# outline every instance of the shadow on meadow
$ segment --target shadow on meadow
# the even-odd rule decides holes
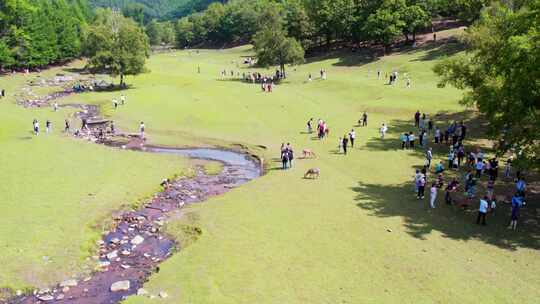
[[[445,57],[450,57],[461,52],[466,50],[466,46],[455,38],[451,37],[434,42],[427,43],[418,48],[412,48],[404,52],[410,54],[421,52],[427,52],[418,58],[412,60],[413,62],[418,61],[429,61],[441,59]]]
[[[488,123],[484,119],[475,112],[470,110],[455,113],[445,112],[439,112],[433,115],[428,114],[428,118],[431,117],[435,127],[439,127],[442,133],[454,121],[458,122],[463,121],[467,128],[467,133],[465,142],[466,150],[470,150],[471,146],[475,146],[482,141],[488,140],[485,131],[487,129]],[[413,132],[417,137],[416,144],[416,148],[412,151],[419,156],[424,157],[425,149],[418,145],[418,128],[414,126],[414,113],[411,113],[411,119],[407,120],[397,119],[386,122],[388,128],[387,137],[384,141],[377,137],[369,139],[366,144],[366,149],[378,151],[392,151],[401,150],[401,142],[399,138],[400,134],[408,132]],[[434,157],[444,157],[448,152],[448,145],[444,144],[434,144],[433,136],[435,132],[431,131],[428,135],[429,144],[425,146],[433,148]],[[451,143],[451,139],[448,141]],[[485,149],[484,145],[482,148]]]
[[[475,239],[504,249],[513,250],[520,248],[540,249],[540,238],[538,202],[538,196],[531,200],[531,203],[521,210],[521,216],[517,231],[507,230],[511,209],[509,205],[501,203],[497,206],[496,214],[489,214],[487,218],[487,226],[480,226],[475,223],[477,214],[477,200],[472,201],[471,208],[466,210],[453,206],[445,205],[444,200],[444,192],[439,191],[436,210],[428,208],[429,200],[427,196],[424,200],[417,200],[414,195],[412,183],[387,186],[361,183],[356,187],[351,188],[356,194],[357,207],[367,210],[374,216],[386,218],[391,217],[402,217],[405,231],[414,238],[425,239],[428,234],[436,231],[441,233],[446,238],[464,241]]]

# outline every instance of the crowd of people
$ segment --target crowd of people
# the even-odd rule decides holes
[[[426,114],[421,114],[418,110],[414,116],[414,125],[418,130],[418,146],[425,148],[425,162],[422,169],[417,169],[414,176],[415,194],[418,199],[424,199],[426,195],[426,188],[429,184],[429,208],[435,208],[439,190],[444,189],[444,202],[449,205],[456,205],[465,209],[469,208],[474,200],[479,196],[479,203],[477,219],[478,224],[486,225],[487,214],[494,214],[498,203],[495,193],[495,185],[499,177],[499,160],[495,157],[488,158],[482,149],[478,148],[467,151],[463,143],[467,134],[467,126],[462,122],[453,122],[442,132]],[[510,229],[516,229],[520,210],[525,204],[525,195],[526,183],[518,170],[515,177],[515,193],[510,201],[512,208]],[[433,148],[428,146],[432,144],[436,146],[448,146],[447,167],[442,160],[435,165],[433,179],[430,175],[433,158]],[[401,149],[414,149],[416,139],[415,132],[408,132],[400,135]],[[504,178],[508,179],[512,178],[512,160],[507,159],[504,170]],[[478,185],[482,182],[486,193],[478,196]],[[450,171],[454,171],[449,180],[445,187],[445,174]],[[465,172],[461,182],[456,175],[461,171]],[[463,199],[457,200],[457,194],[463,192]],[[433,142],[428,141],[428,134],[433,134]]]

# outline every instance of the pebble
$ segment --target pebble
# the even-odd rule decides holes
[[[131,244],[136,245],[138,245],[144,242],[144,238],[142,236],[138,235],[136,236],[131,240]]]
[[[126,291],[128,291],[130,288],[130,281],[128,280],[124,280],[126,281],[118,281],[112,284],[110,288],[111,292]]]
[[[41,301],[50,301],[54,300],[54,297],[50,295],[44,295],[36,297]]]

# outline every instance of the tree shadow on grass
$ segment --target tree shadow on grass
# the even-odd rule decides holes
[[[488,127],[488,123],[477,113],[471,110],[454,113],[446,112],[439,112],[433,115],[428,114],[428,118],[431,118],[435,127],[439,127],[442,134],[451,123],[463,121],[467,128],[467,133],[465,143],[466,151],[468,151],[479,141],[488,139],[485,132]],[[385,122],[388,127],[387,138],[382,140],[378,137],[369,139],[366,144],[366,149],[378,151],[392,151],[401,150],[401,142],[399,138],[400,135],[407,132],[414,132],[416,139],[416,148],[409,150],[422,157],[425,153],[425,148],[418,145],[418,128],[414,126],[414,113],[411,113],[411,120],[406,120],[398,119]],[[425,147],[431,147],[433,150],[434,157],[445,157],[449,150],[448,144],[434,144],[434,130],[428,134],[428,143]],[[450,138],[449,143],[452,143]]]
[[[337,66],[348,67],[361,66],[375,62],[381,60],[378,56],[376,51],[366,48],[362,49],[357,49],[356,51],[346,50],[342,50],[342,49],[321,54],[317,53],[306,59],[306,64],[315,63],[320,61],[336,59],[339,61],[332,65]]]
[[[444,204],[444,192],[440,191],[438,195],[437,208],[433,210],[428,207],[429,201],[427,196],[424,200],[417,200],[414,195],[412,183],[387,186],[361,183],[356,187],[351,188],[356,194],[357,206],[368,211],[374,216],[385,218],[394,217],[403,217],[405,231],[414,238],[425,239],[427,235],[435,231],[442,233],[444,237],[456,240],[466,241],[475,239],[504,249],[513,250],[520,248],[540,249],[539,209],[538,196],[531,198],[527,207],[522,209],[518,230],[514,231],[507,229],[511,212],[511,208],[509,204],[498,203],[496,215],[489,214],[487,218],[487,226],[480,226],[475,224],[477,213],[477,200],[471,201],[471,208],[467,210]]]
[[[411,49],[406,53],[415,53],[421,51],[426,51],[426,53],[418,58],[411,61],[430,61],[438,59],[445,57],[449,57],[466,50],[466,45],[460,42],[455,38],[448,38],[439,41],[426,44],[420,48],[416,49]]]

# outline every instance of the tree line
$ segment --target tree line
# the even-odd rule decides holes
[[[91,14],[87,4],[85,0],[0,0],[0,68],[31,68],[42,67],[54,63],[62,62],[80,56],[82,49],[82,34]]]

